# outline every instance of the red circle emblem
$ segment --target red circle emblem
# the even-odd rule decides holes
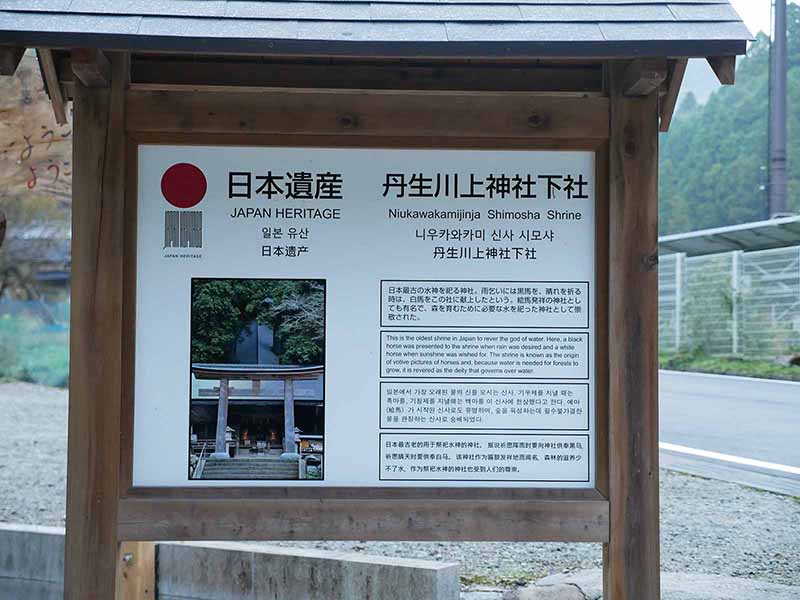
[[[207,182],[204,174],[198,167],[189,163],[177,163],[168,168],[164,173],[161,180],[161,190],[164,197],[170,204],[178,208],[190,208],[199,203],[204,197],[207,190]]]

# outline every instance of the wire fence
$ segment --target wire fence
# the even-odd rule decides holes
[[[54,303],[42,301],[26,301],[3,299],[0,302],[0,380],[5,379],[21,380],[55,386],[65,386],[68,379],[69,357],[69,302]]]
[[[739,355],[751,357],[776,357],[800,351],[800,246],[753,252],[732,252],[707,256],[687,257],[682,254],[660,256],[659,285],[659,324],[660,348],[661,352],[699,351],[714,355]]]

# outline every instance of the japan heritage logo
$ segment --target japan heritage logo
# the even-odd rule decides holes
[[[169,167],[163,174],[161,180],[161,191],[164,198],[167,202],[178,210],[166,210],[164,224],[164,248],[202,248],[203,242],[202,211],[196,210],[185,210],[194,207],[202,201],[207,191],[207,180],[202,170],[190,163],[176,163]]]

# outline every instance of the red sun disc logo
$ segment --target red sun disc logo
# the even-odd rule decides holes
[[[170,204],[178,208],[189,208],[198,204],[204,197],[207,190],[207,182],[204,174],[198,167],[189,163],[177,163],[168,168],[164,173],[161,180],[161,190],[164,197]]]

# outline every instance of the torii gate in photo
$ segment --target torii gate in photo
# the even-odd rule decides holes
[[[284,427],[283,450],[285,454],[296,454],[294,380],[316,379],[324,374],[324,366],[298,366],[255,364],[257,365],[229,364],[201,364],[197,363],[192,365],[192,374],[199,380],[219,380],[219,391],[214,456],[227,459],[225,450],[228,419],[229,381],[250,381],[255,384],[265,380],[279,380],[283,383]]]

